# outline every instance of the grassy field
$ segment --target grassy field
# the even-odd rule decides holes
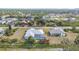
[[[22,40],[23,38],[24,33],[25,35],[26,28],[18,28],[14,33],[13,35],[9,36],[3,36],[3,38],[15,39]]]
[[[19,28],[13,35],[8,38],[12,39],[10,38],[15,38],[20,40],[23,39],[23,36],[26,30],[26,28]]]
[[[0,24],[0,27],[8,27],[8,25],[4,24]]]
[[[77,22],[62,22],[63,24],[61,25],[66,26],[79,26],[79,21],[75,21]]]

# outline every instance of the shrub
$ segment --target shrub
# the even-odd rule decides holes
[[[66,32],[70,31],[70,29],[64,29],[65,33]]]
[[[36,48],[45,48],[49,47],[49,44],[41,44],[37,43],[39,44],[34,44],[32,45]]]
[[[79,35],[78,35],[75,40],[74,42],[75,44],[79,44]]]
[[[12,34],[18,29],[11,29],[13,30],[6,29],[5,31],[5,35],[8,36],[14,35]]]
[[[24,41],[23,48],[32,48],[35,41],[31,36],[29,38]]]
[[[5,34],[7,36],[8,36],[12,35],[12,31],[8,29],[6,29]]]
[[[0,46],[1,48],[14,48],[15,47],[18,48],[22,43],[19,42],[17,39],[9,39],[9,38],[6,38],[6,39],[3,38],[0,40]],[[16,42],[19,42],[19,43]],[[20,44],[19,43],[20,43]]]
[[[75,29],[77,30],[72,30],[72,32],[77,33],[79,33],[79,30]]]

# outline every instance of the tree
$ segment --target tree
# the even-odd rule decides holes
[[[30,36],[27,41],[29,44],[33,44],[34,42],[34,38],[33,40],[32,36]]]
[[[34,40],[31,36],[27,39],[26,39],[23,45],[24,48],[32,48],[34,43]]]
[[[62,26],[63,24],[61,21],[57,23],[58,26]]]
[[[35,16],[34,19],[34,25],[36,26],[40,24],[41,20],[41,16]]]
[[[10,31],[11,29],[12,31],[12,28],[10,24],[8,26]]]
[[[35,22],[31,21],[27,23],[29,26],[33,26],[34,23]]]
[[[72,31],[75,31],[76,29],[76,27],[74,25],[72,28]]]
[[[13,31],[8,29],[6,29],[5,34],[7,36],[9,36],[13,34]]]
[[[74,42],[75,44],[79,44],[79,35],[78,35],[75,40]]]

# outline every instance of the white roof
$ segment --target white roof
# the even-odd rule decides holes
[[[75,18],[66,18],[64,19],[65,21],[72,20],[73,21],[77,19]]]
[[[32,31],[27,31],[24,36],[24,38],[29,39],[27,38],[31,36],[34,37],[34,33],[30,32]]]
[[[3,32],[4,34],[4,29],[0,28],[0,32]]]
[[[41,29],[40,29],[37,31],[41,34],[44,34],[44,31]]]
[[[26,34],[25,32],[24,38],[26,38],[26,39],[30,36],[34,37],[35,34],[43,35],[44,33],[42,29],[37,30],[37,29],[32,28],[28,30],[27,30]]]
[[[53,29],[49,32],[52,33],[65,33],[63,29],[58,27],[57,27]]]
[[[1,28],[0,27],[0,31],[3,31],[5,29]]]
[[[28,32],[29,31],[35,34],[44,34],[43,30],[41,29],[36,29],[32,28],[27,31]]]

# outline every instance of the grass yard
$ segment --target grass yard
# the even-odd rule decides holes
[[[0,27],[8,27],[8,25],[4,24],[0,24]]]
[[[26,28],[19,28],[13,35],[8,38],[12,39],[15,38],[20,40],[23,39],[23,36],[26,30]]]
[[[3,36],[3,38],[15,39],[22,40],[23,38],[23,36],[26,30],[26,28],[18,28],[14,34],[10,36]]]
[[[77,22],[62,22],[63,24],[61,25],[66,26],[79,26],[79,21],[75,21]]]

